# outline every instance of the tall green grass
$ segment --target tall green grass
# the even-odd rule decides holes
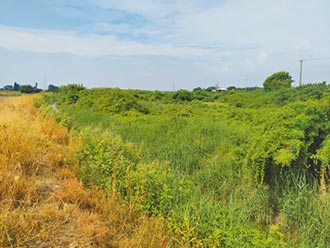
[[[198,101],[173,103],[169,99],[162,101],[145,92],[140,97],[137,91],[131,97],[148,105],[149,113],[142,113],[132,108],[119,113],[104,110],[95,111],[83,105],[87,102],[93,101],[93,93],[89,97],[89,92],[77,93],[77,103],[61,102],[59,119],[64,118],[71,129],[79,132],[84,137],[83,147],[78,155],[80,162],[79,172],[86,185],[97,185],[109,194],[119,193],[133,208],[153,216],[162,216],[173,236],[171,246],[215,247],[326,247],[329,242],[329,194],[320,190],[322,161],[328,161],[326,140],[330,132],[329,124],[325,121],[329,117],[327,93],[319,93],[326,86],[322,85],[313,88],[313,94],[303,89],[295,89],[267,94],[261,91],[232,93],[219,95],[218,101],[206,103]],[[105,104],[105,98],[95,101]],[[102,97],[102,91],[98,90],[98,97]]]

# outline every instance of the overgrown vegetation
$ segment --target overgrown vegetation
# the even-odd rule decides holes
[[[74,173],[77,163],[76,154],[80,151],[82,146],[79,135],[69,134],[61,123],[57,124],[54,119],[46,118],[33,106],[31,95],[12,98],[0,99],[0,192],[0,247],[149,247],[166,247],[168,240],[162,218],[151,218],[140,212],[134,210],[117,194],[109,195],[94,185],[88,188],[84,187],[82,182]],[[52,110],[45,108],[45,115],[52,115]],[[35,102],[40,100],[33,95]]]
[[[44,100],[50,104],[56,102],[60,111],[55,118],[64,123],[68,129],[83,134],[82,148],[78,152],[79,167],[78,173],[86,186],[100,186],[106,194],[119,194],[131,208],[145,213],[151,216],[164,218],[165,224],[172,237],[169,246],[219,247],[325,247],[330,243],[329,196],[329,152],[330,114],[329,87],[324,83],[268,91],[257,89],[252,91],[236,90],[225,92],[212,92],[198,88],[191,92],[183,90],[174,93],[111,89],[67,89],[56,95],[47,95]]]
[[[50,240],[55,240],[55,246],[168,247],[327,247],[330,242],[330,196],[329,192],[330,174],[329,165],[330,135],[330,87],[324,83],[268,91],[257,89],[250,91],[234,89],[226,92],[215,92],[198,88],[191,92],[184,90],[169,92],[110,89],[86,89],[81,85],[69,85],[61,88],[60,92],[35,99],[34,103],[43,114],[31,107],[22,108],[21,100],[0,99],[2,104],[0,138],[5,141],[0,144],[1,186],[1,200],[0,227],[3,233],[1,243],[3,247],[50,245]],[[52,108],[56,104],[57,112]],[[32,99],[21,97],[17,99]]]

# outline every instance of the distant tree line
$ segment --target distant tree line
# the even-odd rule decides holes
[[[30,86],[32,85],[28,84],[21,85],[16,82],[12,85],[6,85],[2,88],[0,88],[0,90],[9,91],[20,91],[18,92],[29,94],[34,93],[38,93],[43,91],[42,89],[38,88],[38,83],[35,84],[35,86]],[[50,84],[48,87],[47,92],[58,92],[60,91],[60,87],[56,86],[57,85]]]
[[[260,89],[259,87],[249,87],[239,88],[234,86],[230,86],[226,88],[220,88],[216,86],[211,86],[206,88],[196,87],[192,91],[181,89],[175,92],[172,92],[171,96],[172,100],[177,101],[184,101],[189,102],[195,100],[199,100],[207,102],[210,102],[218,99],[221,94],[216,93],[228,92],[229,94],[234,93],[231,91],[252,91]],[[293,81],[291,76],[288,72],[280,71],[273,74],[266,78],[263,84],[263,87],[266,92],[283,90],[291,88]],[[71,97],[71,101],[73,102],[77,101],[78,97],[76,93],[85,88],[81,85],[75,84],[69,84],[69,85],[60,87],[52,84],[50,84],[46,91],[49,92],[75,92]],[[38,88],[37,82],[34,87],[28,84],[20,85],[16,82],[12,85],[7,85],[0,89],[0,90],[13,91],[19,91],[22,93],[38,93],[44,90]],[[164,92],[159,91],[155,91],[152,96],[154,100],[160,100],[164,98],[169,95]]]

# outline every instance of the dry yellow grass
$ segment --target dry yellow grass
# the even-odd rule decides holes
[[[162,219],[149,218],[141,214],[131,213],[127,205],[116,196],[108,197],[99,189],[86,189],[70,169],[74,164],[74,153],[79,147],[79,140],[69,136],[65,128],[59,125],[55,121],[43,118],[37,109],[32,106],[33,96],[23,96],[0,100],[0,247],[167,247],[168,243],[164,225]]]

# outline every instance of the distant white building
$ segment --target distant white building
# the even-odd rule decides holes
[[[211,91],[214,92],[220,92],[227,91],[227,89],[225,88],[220,87],[217,87]]]

